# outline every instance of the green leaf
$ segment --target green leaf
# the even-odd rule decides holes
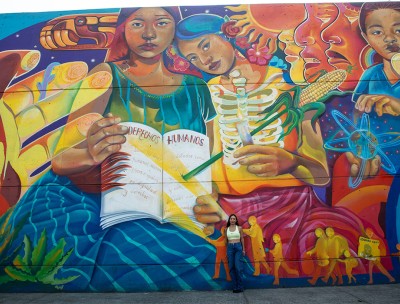
[[[23,258],[19,255],[13,260],[13,263],[14,267],[23,271],[31,274],[31,266],[26,264],[25,263]]]
[[[0,276],[0,284],[4,284],[10,282],[10,281],[14,281],[14,279],[9,276]]]
[[[291,104],[289,103],[292,101],[292,97],[290,93],[288,92],[284,92],[276,99],[274,103],[262,111],[260,114],[269,114],[277,112],[282,106],[283,105]],[[263,118],[265,119],[269,116],[267,115]]]
[[[329,92],[324,96],[322,97],[318,100],[316,101],[320,102],[324,102],[331,98],[331,97],[336,96],[342,96],[350,94],[353,94],[353,91],[340,91],[334,90]]]
[[[38,271],[37,276],[39,278],[47,275],[49,271],[51,271],[55,265],[57,265],[62,258],[64,253],[64,248],[66,244],[65,240],[61,239],[57,244],[45,257],[41,269]]]
[[[54,281],[54,277],[55,275],[64,264],[71,254],[73,250],[73,248],[72,248],[63,256],[59,260],[51,270],[44,276],[39,278],[40,281],[46,284],[52,284],[48,282],[50,282]]]
[[[6,227],[9,221],[10,217],[12,213],[13,208],[9,208],[0,218],[0,235],[3,235]]]
[[[43,264],[43,261],[46,253],[47,245],[47,240],[46,231],[47,230],[43,229],[37,245],[33,250],[32,255],[32,273],[35,274],[38,272]]]
[[[11,263],[14,259],[22,247],[22,244],[20,244],[10,255],[3,257],[5,258],[0,259],[0,264],[2,265],[6,265],[11,264]]]
[[[8,220],[9,222],[9,218],[8,216],[6,221],[5,221],[3,229],[4,229],[6,237],[2,239],[2,244],[0,245],[0,260],[2,260],[5,258],[1,258],[2,253],[7,253],[12,244],[15,235],[18,235],[24,224],[29,216],[29,213],[22,218],[14,228],[11,232],[11,225],[9,225]]]
[[[30,274],[23,271],[14,267],[15,266],[7,266],[5,269],[5,271],[9,276],[15,280],[22,281],[27,281],[36,282],[36,281],[35,277]]]
[[[300,95],[302,90],[299,86],[297,86],[293,88],[294,93],[293,100],[293,105],[294,107],[298,107],[300,99]]]
[[[4,253],[2,252],[7,252],[9,247],[10,247],[12,242],[13,236],[12,232],[11,234],[7,234],[5,239],[4,239],[2,244],[0,246],[0,254]]]
[[[72,281],[78,278],[79,277],[81,276],[78,275],[76,276],[71,276],[66,278],[58,279],[54,279],[48,284],[55,285],[63,285]]]
[[[30,238],[26,235],[24,235],[24,242],[23,240],[24,246],[24,251],[23,264],[27,266],[31,266],[32,265],[31,261],[32,253],[32,244]]]

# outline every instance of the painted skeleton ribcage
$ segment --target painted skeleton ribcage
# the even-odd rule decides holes
[[[212,85],[210,88],[214,104],[219,115],[218,121],[220,132],[220,138],[222,145],[224,156],[223,160],[225,164],[236,168],[240,166],[237,163],[237,159],[233,157],[234,150],[243,146],[236,125],[242,119],[248,120],[249,128],[250,132],[259,126],[263,122],[259,122],[260,119],[265,117],[265,114],[259,114],[265,109],[274,103],[278,95],[278,90],[274,88],[267,88],[268,84],[264,84],[258,88],[248,93],[246,109],[247,109],[247,117],[239,117],[238,113],[243,111],[238,111],[238,99],[236,93],[230,91],[219,85]],[[277,141],[283,132],[282,121],[279,117],[278,119],[252,136],[254,144],[259,145],[269,145],[273,144],[278,145],[283,148],[284,145],[283,140]],[[270,113],[269,117],[277,116],[277,113]]]

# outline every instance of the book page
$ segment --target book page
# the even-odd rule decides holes
[[[186,182],[182,176],[206,161],[210,158],[209,144],[209,140],[206,135],[193,131],[180,129],[166,133],[163,137],[163,187],[164,219],[177,223],[180,221],[185,222],[190,222],[202,228],[202,225],[195,220],[193,209],[195,205],[197,196],[210,194],[212,190],[211,183],[211,171],[210,166]]]
[[[127,140],[122,146],[122,148],[119,152],[114,154],[106,161],[102,165],[102,184],[103,190],[102,195],[101,218],[101,224],[103,228],[124,221],[147,217],[162,220],[162,137],[158,131],[146,125],[135,123],[121,123],[129,128],[129,132],[126,136]]]

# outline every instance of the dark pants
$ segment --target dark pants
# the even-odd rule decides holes
[[[243,255],[242,250],[243,252],[242,244],[239,242],[235,243],[228,243],[227,253],[230,272],[233,284],[233,289],[236,290],[243,290],[243,281],[242,277],[243,269],[243,260],[242,262]]]

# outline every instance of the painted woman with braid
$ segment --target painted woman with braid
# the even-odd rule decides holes
[[[101,113],[105,117],[94,123],[88,132],[87,139],[82,145],[67,151],[53,161],[51,170],[31,187],[16,207],[12,216],[14,223],[29,212],[31,216],[19,235],[20,244],[26,234],[35,245],[44,229],[50,243],[54,245],[63,237],[67,248],[73,250],[62,270],[65,276],[79,276],[74,281],[64,285],[64,290],[107,291],[143,291],[198,289],[221,289],[212,279],[215,249],[203,238],[169,223],[161,224],[156,220],[142,219],[120,223],[104,230],[100,226],[100,210],[101,194],[99,190],[99,168],[102,162],[120,150],[128,130],[117,123],[131,121],[148,125],[162,133],[172,130],[186,129],[212,135],[212,123],[215,113],[207,86],[201,79],[192,76],[175,74],[167,69],[164,62],[164,52],[173,40],[176,22],[179,18],[177,8],[162,8],[121,9],[116,35],[108,54],[107,62],[96,67],[92,72],[107,71],[113,75],[112,87],[104,100],[100,100],[89,112]]]
[[[201,14],[188,17],[178,23],[177,30],[178,45],[180,53],[195,66],[202,71],[215,77],[209,81],[211,94],[218,113],[213,155],[224,150],[226,142],[232,155],[232,160],[224,158],[213,165],[213,179],[218,186],[219,202],[226,212],[237,214],[238,218],[243,221],[254,215],[264,230],[264,238],[275,233],[280,234],[284,244],[283,253],[285,259],[300,260],[313,242],[314,221],[320,216],[349,240],[353,245],[353,251],[357,250],[357,236],[363,232],[363,224],[354,214],[343,208],[331,208],[325,205],[317,198],[312,186],[326,186],[330,181],[325,154],[318,122],[313,126],[307,112],[305,119],[301,122],[302,138],[294,131],[279,139],[284,132],[283,122],[287,117],[283,116],[272,123],[268,128],[253,136],[254,143],[240,144],[239,137],[235,139],[239,144],[233,147],[232,141],[226,140],[224,136],[232,136],[236,126],[228,120],[232,118],[232,111],[242,112],[237,117],[239,121],[246,115],[252,128],[259,118],[258,114],[275,102],[277,96],[284,90],[291,88],[282,83],[281,72],[276,68],[258,65],[242,55],[231,42],[230,32],[226,30],[228,26],[232,26],[232,20],[227,24],[224,18],[209,14]],[[244,89],[247,102],[247,113],[238,103],[243,101],[239,93]],[[221,221],[208,208],[210,220]],[[303,274],[310,274],[312,270],[303,265]],[[202,196],[197,201],[202,202]]]

